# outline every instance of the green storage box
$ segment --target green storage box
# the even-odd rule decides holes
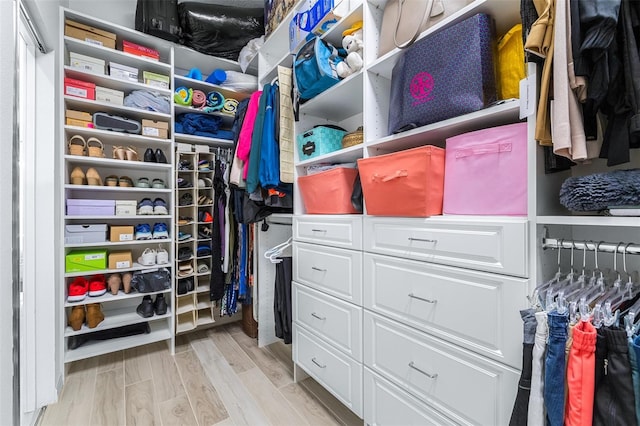
[[[98,270],[106,269],[107,265],[107,251],[103,249],[94,249],[92,250],[78,250],[69,252],[66,256],[65,267],[67,273]]]

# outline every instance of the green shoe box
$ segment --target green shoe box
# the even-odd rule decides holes
[[[69,252],[66,256],[65,263],[66,273],[99,270],[107,269],[107,250],[93,249],[91,250],[77,250]]]

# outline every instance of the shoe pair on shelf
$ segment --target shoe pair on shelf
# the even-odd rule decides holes
[[[79,331],[84,323],[90,328],[96,328],[104,319],[104,315],[101,309],[101,305],[98,303],[94,303],[90,304],[73,306],[68,316],[68,325],[75,331]]]
[[[161,248],[157,250],[148,248],[146,248],[138,259],[138,263],[143,266],[162,265],[169,263],[169,258],[168,253],[165,249]]]
[[[213,204],[213,200],[206,195],[201,193],[198,198],[198,205],[201,206],[206,206],[211,205]]]
[[[201,172],[207,172],[211,171],[211,164],[209,160],[200,160],[198,163],[198,171]]]
[[[186,261],[183,261],[179,262],[178,267],[178,274],[177,272],[178,277],[186,277],[192,275],[194,271],[191,259]]]
[[[74,185],[83,185],[102,186],[102,180],[99,174],[96,169],[92,167],[88,168],[86,173],[79,167],[75,167],[72,171],[70,175],[70,183]]]
[[[164,163],[166,164],[168,162],[166,157],[162,150],[158,149],[154,152],[152,148],[147,148],[144,155],[144,161],[146,162],[159,163]]]
[[[193,186],[191,182],[191,181],[188,180],[181,177],[178,177],[176,183],[178,188],[181,189],[191,188]]]
[[[193,170],[193,166],[191,162],[187,160],[180,160],[178,164],[178,170],[181,171],[189,171]]]
[[[121,288],[127,294],[131,292],[131,288],[132,272],[126,272],[121,274],[117,273],[109,275],[107,279],[107,285],[112,295],[117,295]]]
[[[213,218],[211,214],[207,211],[203,210],[199,212],[198,216],[199,222],[206,223],[211,223],[213,222]]]
[[[70,155],[85,156],[102,158],[105,157],[102,142],[98,139],[94,137],[91,137],[86,140],[80,135],[74,135],[69,139],[68,146],[68,151]]]
[[[152,202],[150,198],[144,198],[139,202],[138,206],[137,215],[169,215],[166,203],[163,199],[157,198]]]
[[[166,187],[165,182],[161,179],[155,178],[157,179],[153,179],[151,183],[149,182],[149,178],[145,177],[140,177],[136,182],[135,186],[139,188],[165,189]]]
[[[182,247],[178,249],[177,259],[180,261],[184,261],[192,259],[193,255],[193,250],[189,247]]]
[[[97,274],[92,276],[88,279],[84,277],[77,277],[69,284],[67,300],[69,302],[78,302],[84,300],[87,296],[94,297],[100,296],[106,293],[106,283],[104,274]]]
[[[135,230],[135,240],[158,239],[165,239],[169,238],[168,230],[166,224],[162,223],[155,223],[153,227],[153,233],[150,224],[140,224],[136,225]]]
[[[203,177],[199,177],[198,182],[198,189],[207,188],[208,188],[212,187],[213,183],[211,179],[209,178]]]
[[[113,159],[132,161],[139,161],[139,157],[137,152],[135,148],[129,146],[125,147],[119,146],[113,146]]]
[[[194,285],[194,281],[193,277],[188,277],[183,279],[179,279],[177,285],[177,294],[179,295],[183,295],[188,293],[194,290],[195,289]]]
[[[212,237],[212,231],[211,227],[202,225],[198,227],[198,237],[201,239],[211,239]]]
[[[133,182],[131,178],[127,176],[123,176],[119,177],[115,175],[110,175],[105,178],[105,186],[111,186],[116,187],[114,186],[125,187],[133,187]]]
[[[150,295],[144,296],[142,302],[137,307],[136,311],[141,317],[146,318],[152,317],[155,312],[155,315],[166,315],[168,308],[167,303],[164,297],[163,293],[157,295],[155,301],[153,301]]]

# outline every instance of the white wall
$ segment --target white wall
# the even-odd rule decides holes
[[[9,0],[0,0],[0,51],[2,55],[0,62],[0,93],[3,93],[3,102],[0,102],[0,112],[4,125],[0,127],[0,139],[3,151],[0,157],[0,201],[0,234],[3,240],[0,246],[0,287],[4,291],[0,301],[0,416],[1,422],[12,423],[13,415],[13,324],[13,306],[11,294],[13,269],[12,264],[12,251],[13,247],[10,237],[13,231],[12,214],[12,204],[13,130],[15,98],[14,89],[15,43],[16,30],[14,8],[14,2]]]

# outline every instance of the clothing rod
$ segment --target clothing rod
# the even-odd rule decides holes
[[[640,254],[640,245],[636,244],[629,244],[625,242],[616,243],[593,241],[577,241],[565,239],[548,238],[544,238],[542,246],[545,248],[556,249],[560,247],[570,250],[573,246],[574,250],[583,251],[585,247],[585,244],[588,251],[595,251],[596,246],[599,242],[598,248],[598,252],[602,252],[615,253],[613,252],[632,254]]]

